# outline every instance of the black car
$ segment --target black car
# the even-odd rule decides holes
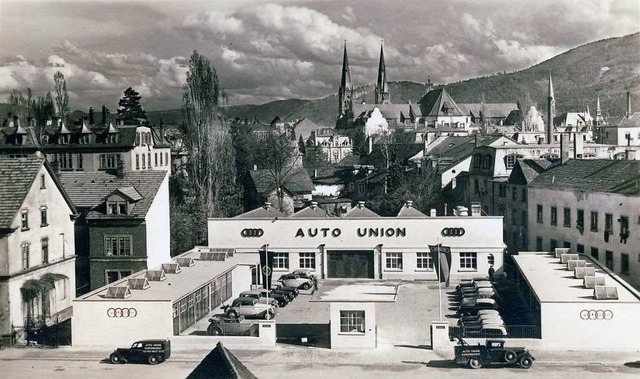
[[[171,356],[171,343],[169,339],[164,340],[145,340],[134,342],[130,348],[117,348],[110,356],[110,361],[115,364],[119,363],[138,362],[146,362],[153,365],[163,362]]]
[[[527,369],[531,367],[535,359],[525,347],[508,347],[504,346],[505,340],[487,339],[485,345],[470,345],[464,340],[458,337],[458,344],[454,347],[455,357],[455,362],[469,367],[475,369],[481,368],[482,366],[501,365],[516,365],[522,368]]]
[[[281,283],[276,283],[272,285],[274,291],[281,292],[290,293],[289,297],[292,299],[298,296],[299,295],[299,291],[296,287],[286,286],[285,286]]]
[[[258,325],[254,323],[246,323],[242,321],[246,318],[241,315],[236,318],[228,317],[225,315],[215,315],[207,321],[210,323],[207,329],[207,334],[210,335],[243,336],[258,336]]]

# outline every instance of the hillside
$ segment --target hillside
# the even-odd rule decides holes
[[[557,112],[583,111],[588,105],[593,115],[596,108],[596,96],[599,91],[603,115],[622,116],[626,110],[626,91],[632,92],[632,110],[640,110],[640,33],[597,41],[578,47],[524,70],[511,73],[502,73],[444,85],[457,103],[465,103],[480,102],[483,94],[486,102],[516,102],[537,104],[542,109],[546,103],[549,72],[553,78]],[[338,106],[337,95],[332,95],[316,100],[283,100],[252,107],[234,110],[231,106],[233,116],[253,118],[256,114],[260,120],[269,121],[277,115],[286,120],[306,117],[320,125],[331,126],[335,124]],[[424,83],[404,82],[390,82],[391,102],[398,103],[417,102],[425,92]],[[368,102],[373,102],[373,85],[356,88],[355,102],[360,102],[363,98]],[[393,67],[386,67],[389,72],[393,73]],[[335,81],[339,80],[338,73]]]

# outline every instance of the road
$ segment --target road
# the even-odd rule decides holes
[[[575,365],[567,366],[557,363],[551,364],[536,364],[529,370],[513,368],[485,368],[473,371],[469,369],[455,366],[450,361],[436,360],[427,362],[413,361],[405,361],[389,364],[340,364],[305,362],[280,364],[276,362],[268,363],[243,359],[243,363],[260,379],[271,379],[302,378],[308,379],[323,378],[364,378],[368,379],[409,378],[467,378],[472,376],[476,378],[512,378],[517,375],[523,377],[545,377],[545,379],[562,378],[599,379],[605,376],[609,378],[636,378],[640,376],[640,366],[628,367],[621,365]],[[156,366],[141,364],[114,365],[96,360],[77,359],[73,360],[47,359],[29,360],[25,359],[9,360],[0,359],[1,376],[6,379],[43,378],[142,378],[165,379],[185,378],[199,362],[195,360],[171,360]]]

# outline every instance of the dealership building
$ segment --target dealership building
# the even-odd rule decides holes
[[[272,268],[274,278],[297,269],[310,269],[320,279],[346,278],[421,280],[433,280],[437,279],[430,253],[430,246],[442,245],[443,250],[451,250],[450,275],[451,279],[486,275],[491,264],[498,273],[503,265],[503,253],[505,246],[502,239],[503,217],[473,215],[469,216],[427,216],[415,209],[409,201],[402,208],[396,217],[382,217],[365,207],[363,201],[341,217],[329,217],[326,211],[314,204],[288,217],[273,208],[269,204],[233,218],[217,218],[208,220],[208,241],[210,248],[234,249],[237,255],[252,255],[258,258],[260,254],[264,254],[262,261]]]

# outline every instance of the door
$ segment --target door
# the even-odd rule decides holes
[[[374,279],[374,254],[373,250],[357,250],[355,251],[345,250],[339,251],[327,251],[327,278],[365,278]]]

